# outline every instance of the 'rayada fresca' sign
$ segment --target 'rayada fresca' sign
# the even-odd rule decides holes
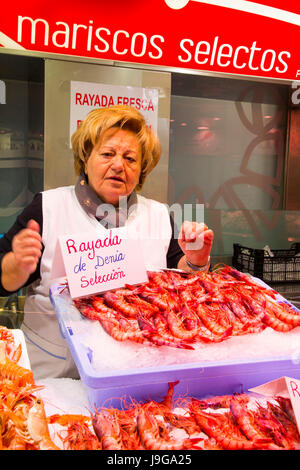
[[[57,249],[61,249],[59,254],[56,249],[53,266],[63,261],[63,266],[55,266],[56,271],[60,271],[60,277],[65,272],[67,277],[70,294],[72,298],[76,298],[122,287],[126,284],[133,285],[149,281],[144,263],[139,240],[128,238],[126,229],[122,228],[118,228],[105,231],[100,233],[96,231],[92,232],[72,234],[60,237],[58,243]]]
[[[51,2],[51,9],[47,3],[30,0],[26,2],[15,1],[5,5],[5,12],[0,19],[0,45],[5,48],[30,50],[43,52],[171,67],[175,67],[230,74],[293,80],[300,79],[300,54],[299,49],[300,3],[290,0],[259,0],[255,2],[243,0],[155,0],[148,2],[99,1],[88,0],[84,3],[77,1]]]
[[[82,120],[84,120],[88,113],[95,108],[103,108],[114,105],[126,105],[133,106],[143,114],[148,125],[157,133],[158,101],[158,90],[154,89],[126,86],[111,85],[87,82],[71,81],[70,86],[70,138],[75,131]]]

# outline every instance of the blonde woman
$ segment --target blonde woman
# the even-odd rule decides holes
[[[78,373],[65,341],[61,336],[56,316],[49,299],[50,273],[56,242],[59,236],[98,229],[105,231],[109,228],[126,225],[140,239],[146,268],[150,269],[167,267],[183,269],[188,272],[207,270],[209,266],[209,256],[213,240],[213,232],[204,225],[185,221],[181,228],[179,241],[174,236],[174,227],[166,206],[138,194],[147,176],[159,161],[161,152],[159,140],[136,109],[122,105],[91,111],[72,137],[75,172],[79,176],[75,186],[60,187],[37,194],[30,205],[22,212],[13,226],[0,241],[1,272],[0,295],[8,295],[24,286],[28,286],[22,329],[25,335],[31,365],[36,379],[51,377],[78,377]],[[193,242],[195,249],[190,249]]]

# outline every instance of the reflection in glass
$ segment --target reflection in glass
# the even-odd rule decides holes
[[[9,64],[5,59],[4,55],[0,56],[1,74],[0,78],[5,83],[6,93],[6,103],[0,105],[0,233],[7,231],[14,222],[17,216],[32,199],[34,194],[43,190],[44,130],[44,86],[42,80],[32,80],[28,73],[26,65],[26,58],[17,59],[12,56]]]
[[[201,203],[205,205],[206,221],[215,231],[216,235],[214,250],[216,254],[231,254],[233,242],[244,244],[257,245],[262,248],[265,243],[283,243],[279,233],[272,233],[279,219],[275,212],[283,209],[284,179],[284,164],[287,112],[286,89],[282,86],[269,85],[262,83],[237,81],[236,88],[233,84],[234,80],[218,79],[206,77],[189,76],[184,88],[185,78],[174,75],[171,103],[169,177],[169,203],[192,204]],[[285,241],[288,242],[284,230],[281,230]],[[217,79],[220,88],[214,88]],[[263,214],[268,211],[269,217]]]

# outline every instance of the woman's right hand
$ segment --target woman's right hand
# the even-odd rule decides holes
[[[26,228],[25,228],[15,235],[12,241],[12,251],[14,255],[16,266],[19,270],[29,275],[33,273],[36,269],[40,258],[42,253],[42,238],[39,232],[40,228],[38,223],[35,220],[31,219],[27,224]]]

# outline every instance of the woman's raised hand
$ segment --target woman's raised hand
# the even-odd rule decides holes
[[[199,266],[205,266],[208,262],[214,238],[214,232],[210,229],[203,223],[192,222],[184,221],[181,227],[179,235],[178,240],[179,245],[189,261],[193,264]]]
[[[42,240],[41,236],[39,232],[40,228],[38,223],[32,219],[27,223],[27,226],[17,234],[15,236],[12,241],[12,251],[14,255],[17,268],[25,273],[30,275],[35,271],[40,258],[42,253]]]

